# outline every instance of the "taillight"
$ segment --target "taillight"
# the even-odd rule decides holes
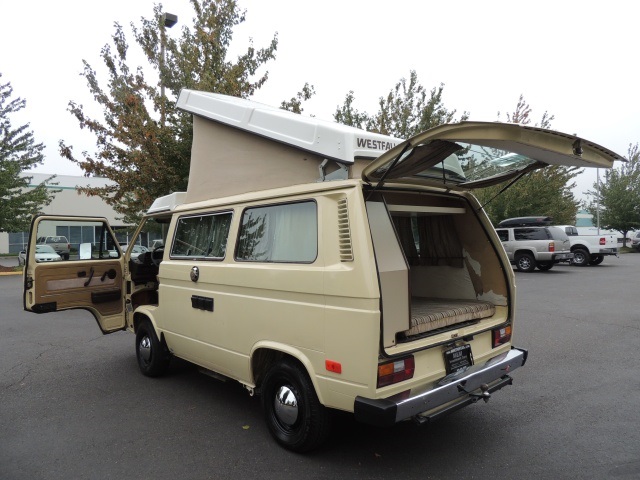
[[[511,340],[511,335],[512,329],[510,324],[506,326],[502,327],[492,330],[493,348],[495,348],[508,342]]]
[[[549,242],[549,252],[554,252],[555,250],[555,246],[554,242]]]
[[[393,384],[412,378],[414,374],[415,366],[414,356],[410,356],[402,359],[384,363],[378,365],[378,371],[377,386],[378,388]]]
[[[599,240],[599,244],[601,245],[605,245],[606,243],[606,239],[603,237],[602,236]]]

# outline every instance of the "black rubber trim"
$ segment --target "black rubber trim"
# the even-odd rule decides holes
[[[356,421],[367,424],[381,427],[394,425],[396,421],[397,406],[394,402],[383,399],[369,399],[358,396],[355,400],[354,405],[354,416]]]

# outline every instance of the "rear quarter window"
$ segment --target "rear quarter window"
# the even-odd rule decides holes
[[[509,231],[507,230],[496,230],[497,233],[501,241],[504,242],[509,240]]]
[[[247,208],[242,216],[236,253],[236,261],[260,262],[313,263],[317,256],[318,246],[317,203],[312,201],[284,204]]]

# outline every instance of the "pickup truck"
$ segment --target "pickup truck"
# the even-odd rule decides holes
[[[68,240],[65,236],[42,236],[37,238],[37,245],[48,245],[52,247],[58,255],[59,255],[65,260],[69,260],[70,254],[70,244]]]
[[[617,239],[615,234],[585,235],[580,235],[576,227],[569,225],[557,225],[557,227],[563,229],[569,238],[570,242],[570,249],[574,254],[572,264],[577,266],[596,265],[602,263],[604,256],[613,255],[618,256]]]

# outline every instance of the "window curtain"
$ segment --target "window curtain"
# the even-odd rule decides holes
[[[412,218],[407,216],[393,216],[392,219],[400,241],[400,243],[406,258],[410,266],[416,266],[420,264],[420,260],[414,234],[413,227]]]
[[[463,268],[463,263],[462,246],[459,240],[452,217],[448,215],[440,216],[425,216],[417,217],[417,222],[419,238],[419,256],[421,265],[436,266],[443,265]]]
[[[299,203],[256,208],[245,211],[243,218],[238,251],[238,260],[265,262],[295,262],[306,263],[313,262],[317,255],[317,219],[316,204],[312,202]]]

